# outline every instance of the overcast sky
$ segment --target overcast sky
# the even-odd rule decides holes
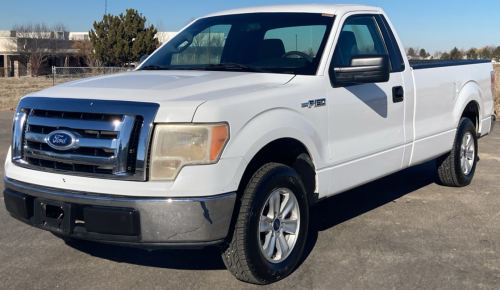
[[[107,0],[107,12],[116,15],[124,12],[128,8],[136,9],[154,25],[161,23],[164,31],[177,31],[187,24],[191,18],[226,9],[261,5],[307,3],[347,3],[362,4],[382,7],[388,15],[396,29],[405,47],[418,46],[432,53],[437,50],[450,51],[455,45],[459,48],[482,47],[488,45],[500,45],[500,0],[421,0],[417,1],[393,0],[341,0],[337,2],[316,0],[312,1],[296,0],[255,0],[249,1],[229,0],[186,0],[182,1],[138,0]],[[65,0],[3,0],[0,21],[0,30],[10,30],[16,23],[21,24],[30,21],[51,24],[62,22],[72,31],[87,31],[91,29],[93,22],[101,20],[105,10],[105,0],[87,0],[83,1]]]

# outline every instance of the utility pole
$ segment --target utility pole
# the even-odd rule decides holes
[[[107,0],[105,0],[105,11],[104,15],[108,14],[107,13]]]

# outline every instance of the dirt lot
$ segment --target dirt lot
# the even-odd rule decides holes
[[[51,78],[39,77],[41,78],[0,78],[0,110],[13,110],[15,109],[20,98],[27,94],[41,90],[51,86],[53,82]],[[500,117],[500,65],[495,65],[496,79],[495,109],[497,117]]]

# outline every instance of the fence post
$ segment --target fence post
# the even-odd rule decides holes
[[[54,66],[52,66],[53,80],[53,86],[55,86],[56,82],[56,67]]]

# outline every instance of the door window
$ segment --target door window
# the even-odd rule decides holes
[[[340,34],[334,54],[334,58],[332,64],[336,67],[348,66],[352,57],[358,55],[373,55],[388,54],[388,52],[378,25],[374,18],[370,16],[359,16],[347,19]]]

